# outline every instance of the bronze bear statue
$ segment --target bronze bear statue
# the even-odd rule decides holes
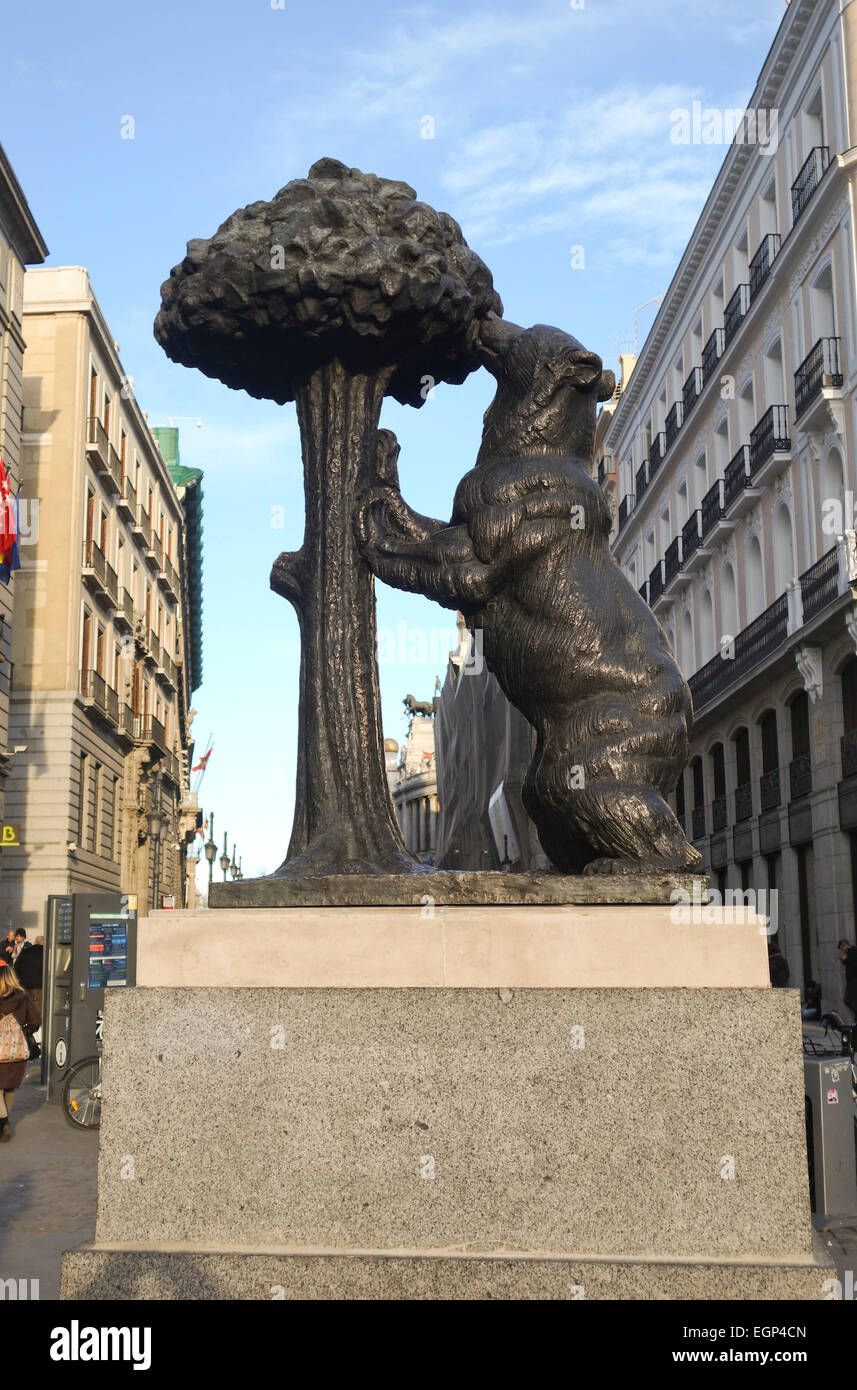
[[[521,710],[537,732],[536,748],[523,788],[523,801],[550,861],[563,873],[692,871],[702,863],[666,801],[687,758],[691,697],[657,619],[618,566],[609,546],[611,518],[604,496],[589,472],[594,446],[597,402],[613,393],[613,373],[603,373],[601,360],[564,331],[540,324],[526,330],[491,315],[479,328],[476,351],[499,385],[487,412],[476,465],[458,484],[450,524],[419,515],[407,506],[398,489],[396,436],[379,430],[378,483],[362,495],[354,521],[361,550],[376,576],[394,586],[425,595],[462,612],[471,631],[481,630],[484,658],[509,700]]]

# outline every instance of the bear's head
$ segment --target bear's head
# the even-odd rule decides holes
[[[492,314],[480,323],[475,348],[484,366],[499,382],[496,394],[484,417],[484,431],[476,466],[498,457],[550,453],[579,458],[588,466],[593,454],[597,402],[610,398],[616,386],[612,372],[603,372],[601,358],[585,349],[574,337],[555,327],[539,324],[525,330]]]

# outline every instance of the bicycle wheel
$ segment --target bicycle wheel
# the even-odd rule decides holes
[[[63,1110],[68,1121],[74,1128],[96,1128],[100,1127],[102,1090],[100,1059],[96,1057],[84,1059],[74,1065],[69,1072],[63,1087]]]

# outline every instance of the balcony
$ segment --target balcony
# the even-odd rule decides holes
[[[751,486],[749,459],[749,447],[741,446],[727,466],[724,475],[724,509],[728,519],[737,521],[747,513],[762,494],[762,490]]]
[[[147,642],[148,651],[152,660],[156,666],[161,666],[161,661],[162,649],[160,641],[154,632],[150,630]]]
[[[163,549],[160,539],[154,530],[150,530],[147,559],[154,569],[160,570],[163,563]]]
[[[131,706],[125,704],[121,704],[119,710],[119,719],[118,730],[121,736],[131,742],[135,740],[135,721],[136,717]]]
[[[840,567],[838,546],[834,546],[799,578],[804,624],[838,597],[840,584]]]
[[[840,339],[836,337],[826,337],[818,340],[794,374],[795,388],[796,420],[801,418],[812,405],[822,405],[821,417],[822,421],[827,400],[836,398],[843,385],[843,378],[840,368]],[[821,420],[806,419],[804,429],[812,429],[814,424],[820,424]]]
[[[778,768],[763,773],[760,779],[760,807],[762,813],[775,809],[781,804],[780,775]]]
[[[100,474],[108,471],[108,453],[110,446],[106,431],[100,420],[95,415],[87,418],[86,433],[86,452],[92,464]]]
[[[134,628],[134,616],[132,595],[123,587],[119,592],[114,608],[114,621],[117,627],[126,629],[130,633]]]
[[[180,600],[181,594],[180,581],[176,570],[169,557],[165,554],[163,560],[163,572],[158,576],[159,582],[176,603]]]
[[[721,536],[734,528],[734,523],[727,523],[723,503],[723,481],[719,478],[704,496],[701,507],[701,539],[703,544],[712,546]]]
[[[806,208],[828,167],[830,159],[829,148],[825,146],[814,147],[791,187],[793,224],[797,222]]]
[[[666,452],[666,441],[664,432],[659,432],[652,442],[649,459],[649,482],[654,477],[661,463]]]
[[[681,539],[676,537],[667,548],[664,557],[664,590],[668,589],[671,583],[679,578],[682,569],[681,550]]]
[[[725,349],[724,330],[720,328],[713,331],[702,351],[702,370],[703,386],[707,383],[713,374],[716,366]]]
[[[755,487],[761,488],[772,481],[783,472],[788,465],[791,454],[791,440],[789,434],[788,414],[786,405],[774,405],[767,410],[750,435],[750,471]]]
[[[739,823],[752,818],[752,787],[750,782],[736,786],[734,794],[735,802],[735,822]]]
[[[759,665],[785,641],[788,634],[788,596],[784,593],[764,612],[735,637],[734,654],[730,659],[717,655],[688,680],[696,713]]]
[[[157,677],[168,687],[174,691],[178,689],[178,673],[176,665],[166,651],[162,645],[160,653],[160,659],[158,663]]]
[[[775,233],[768,233],[763,239],[755,255],[750,263],[750,303],[754,301],[769,277],[774,262],[780,251],[781,241],[780,235]]]
[[[132,530],[135,537],[145,549],[148,549],[151,532],[151,527],[149,518],[144,508],[140,505],[138,505],[135,519],[132,523]]]
[[[692,835],[693,841],[698,841],[704,838],[706,834],[705,806],[698,806],[693,808],[692,815]]]
[[[732,341],[749,309],[750,303],[750,289],[749,284],[739,284],[724,310],[724,350]]]
[[[152,745],[162,753],[167,753],[167,747],[164,726],[153,715],[135,715],[135,742]]]
[[[651,571],[648,582],[649,602],[652,607],[654,606],[663,593],[664,588],[663,569],[663,562],[659,561]]]
[[[172,781],[178,789],[181,784],[181,766],[179,758],[175,752],[171,750],[167,750],[164,761],[163,768],[163,776]]]
[[[694,562],[697,558],[697,552],[701,544],[701,532],[700,528],[701,510],[695,509],[682,528],[682,566],[685,571],[692,573],[697,566]]]
[[[102,479],[107,491],[111,492],[115,496],[121,492],[122,482],[122,466],[120,458],[113,446],[108,443],[107,460],[107,467]]]
[[[790,792],[791,800],[799,799],[810,794],[812,790],[812,773],[810,755],[804,754],[792,760],[789,765],[790,781]]]
[[[82,577],[84,582],[98,600],[116,605],[118,601],[118,578],[115,572],[107,562],[103,552],[93,539],[85,541],[82,569]]]
[[[648,581],[644,580],[642,585],[639,587],[638,591],[643,600],[647,602],[649,601],[648,594]]]
[[[85,708],[95,711],[115,727],[119,724],[119,706],[117,693],[108,686],[102,676],[94,670],[89,669],[80,671],[80,692]]]
[[[675,401],[666,417],[664,430],[666,451],[670,448],[680,431],[683,421],[683,408],[681,402]]]
[[[128,521],[133,523],[136,517],[137,507],[136,491],[128,476],[125,476],[122,481],[122,487],[116,504],[118,512]]]
[[[618,526],[620,530],[625,525],[635,506],[635,499],[634,494],[626,494],[620,502],[618,512]]]
[[[686,420],[688,415],[701,394],[704,384],[702,367],[696,367],[691,370],[684,384],[682,392],[682,424]]]
[[[843,734],[840,741],[841,751],[842,775],[843,779],[857,775],[857,730],[851,730]]]
[[[727,796],[724,794],[714,798],[711,805],[712,813],[712,832],[714,833],[726,829],[727,825]]]
[[[648,462],[645,459],[636,472],[635,479],[636,503],[639,504],[647,488],[648,484],[647,468]]]

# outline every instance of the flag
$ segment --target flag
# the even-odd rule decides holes
[[[209,749],[203,756],[197,764],[192,768],[192,772],[201,771],[205,770],[213,749]]]
[[[13,571],[20,568],[18,549],[18,501],[12,495],[8,474],[0,457],[0,579],[4,584],[8,584]]]

